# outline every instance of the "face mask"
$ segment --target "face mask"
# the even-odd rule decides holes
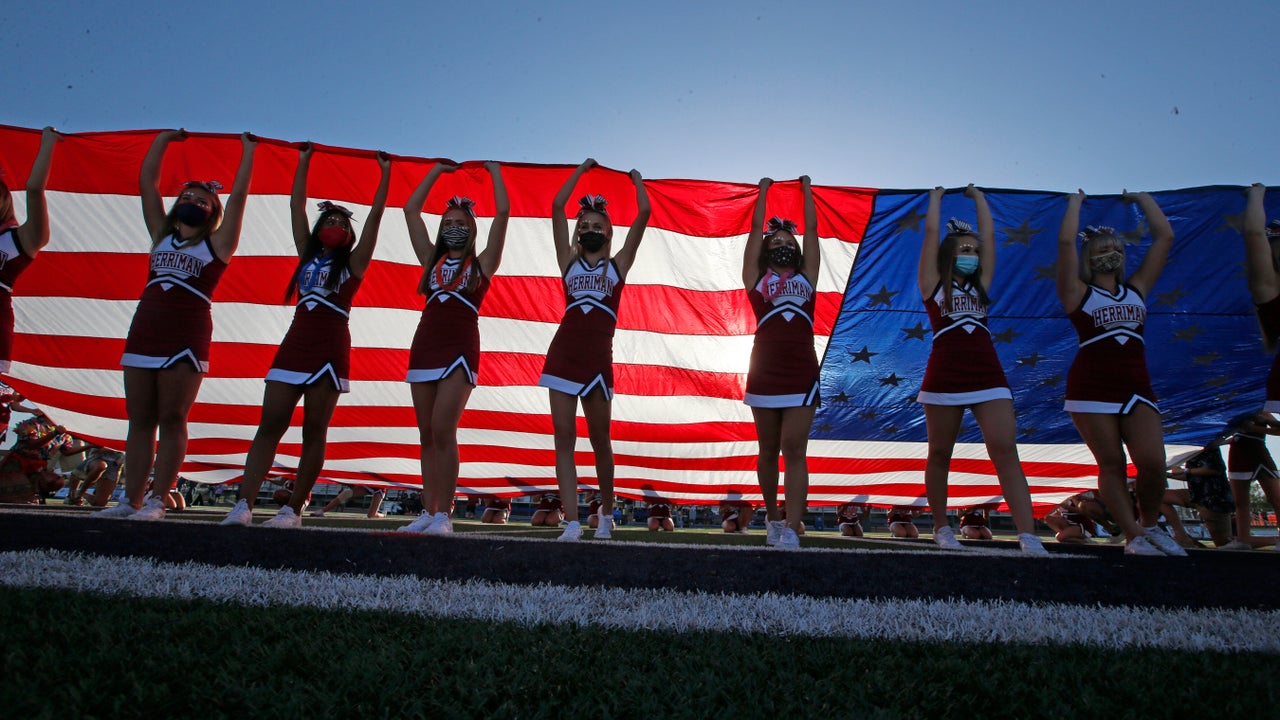
[[[799,251],[794,247],[787,245],[780,245],[769,250],[767,256],[769,261],[773,264],[782,267],[794,267],[799,259]]]
[[[470,234],[468,228],[454,225],[444,228],[441,232],[441,236],[447,248],[451,250],[459,250],[465,247],[469,239]]]
[[[1117,251],[1113,251],[1089,258],[1090,267],[1094,273],[1114,273],[1123,266],[1125,258],[1124,253]]]
[[[174,215],[175,219],[189,226],[196,227],[204,225],[208,220],[211,212],[191,202],[181,202],[176,205],[174,209]]]
[[[328,226],[323,228],[318,232],[317,236],[322,245],[326,248],[331,250],[347,244],[350,239],[350,232],[345,228],[338,226]]]
[[[962,276],[967,277],[973,274],[977,269],[980,263],[979,257],[973,256],[965,255],[954,257],[954,268],[956,273]]]
[[[592,253],[599,251],[608,241],[607,237],[603,233],[591,231],[581,234],[578,238],[578,242],[585,251]]]

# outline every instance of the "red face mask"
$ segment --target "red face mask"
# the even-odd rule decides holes
[[[330,250],[346,245],[350,239],[350,233],[347,229],[337,226],[328,226],[323,228],[318,232],[317,236],[322,245],[326,248]]]

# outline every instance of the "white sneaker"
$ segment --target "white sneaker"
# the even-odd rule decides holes
[[[940,528],[936,528],[933,533],[933,541],[940,547],[947,550],[965,550],[965,548],[957,539],[952,528],[948,525]]]
[[[598,526],[594,534],[594,539],[605,540],[612,538],[612,531],[614,527],[614,522],[612,516],[608,516],[601,514],[599,518]]]
[[[263,527],[280,528],[300,528],[302,524],[301,517],[295,513],[290,506],[283,506],[275,516],[263,523]]]
[[[1143,528],[1144,534],[1149,543],[1166,555],[1185,557],[1189,554],[1168,535],[1168,534],[1156,527],[1157,528]]]
[[[321,518],[325,516],[325,511],[321,508],[316,510],[312,511],[311,516],[317,518]]]
[[[1166,555],[1149,541],[1145,535],[1139,536],[1128,541],[1125,546],[1124,553],[1128,555],[1155,556],[1162,556]]]
[[[1218,548],[1219,550],[1238,551],[1253,551],[1253,546],[1238,539],[1233,539],[1232,541]]]
[[[157,498],[149,498],[144,504],[142,508],[133,513],[128,515],[126,519],[142,521],[154,521],[164,519],[166,512],[162,501]]]
[[[767,535],[766,540],[767,546],[777,546],[781,540],[783,531],[786,527],[786,522],[782,520],[776,521],[766,520]]]
[[[114,506],[95,512],[93,517],[111,519],[125,519],[139,511],[131,505],[126,499]]]
[[[1042,542],[1036,535],[1029,533],[1020,533],[1018,537],[1020,547],[1023,554],[1038,556],[1045,556],[1049,555],[1048,551],[1044,548]]]
[[[240,499],[220,524],[224,526],[229,526],[233,525],[246,526],[250,525],[252,521],[252,510],[248,505],[246,499]]]
[[[413,521],[407,525],[397,529],[397,532],[406,533],[423,533],[433,522],[435,516],[424,511]]]
[[[800,549],[800,543],[798,535],[791,527],[784,527],[780,534],[780,537],[776,547],[782,550],[796,550]]]
[[[583,531],[581,526],[578,521],[571,521],[566,526],[558,540],[566,542],[577,542],[582,539]]]
[[[451,519],[447,513],[443,512],[437,512],[434,516],[428,527],[424,530],[425,534],[438,535],[451,534],[453,530]]]

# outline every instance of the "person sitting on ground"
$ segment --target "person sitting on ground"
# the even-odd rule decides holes
[[[563,507],[559,494],[554,492],[546,492],[541,495],[539,502],[531,518],[531,525],[535,527],[558,527],[564,518]]]
[[[747,533],[754,511],[752,504],[741,502],[725,501],[720,505],[719,512],[722,528],[725,533]]]
[[[836,510],[838,529],[842,536],[851,537],[864,537],[864,517],[869,521],[870,507],[862,503],[849,502],[841,505]]]
[[[583,492],[583,502],[587,503],[588,509],[588,526],[593,529],[599,528],[599,511],[603,504],[603,501],[600,492],[596,490],[587,490]]]
[[[913,506],[893,506],[888,513],[888,525],[890,533],[893,538],[919,538],[919,532],[914,523],[915,518],[921,514],[921,510]]]
[[[105,507],[114,493],[123,469],[125,453],[98,445],[87,446],[85,459],[72,470],[65,504],[77,506],[87,504],[94,507]]]
[[[959,517],[961,536],[967,539],[976,540],[992,540],[992,535],[989,525],[988,508],[984,506],[976,506],[961,510]]]
[[[673,520],[673,511],[674,505],[664,500],[658,500],[653,503],[649,504],[649,509],[647,525],[650,531],[659,531],[664,530],[669,532],[673,532],[675,528]]]
[[[386,514],[380,511],[386,492],[385,488],[356,485],[340,484],[341,489],[336,497],[325,506],[312,512],[312,517],[324,517],[326,513],[332,512],[345,505],[353,499],[372,495],[366,516],[370,519],[384,518]]]
[[[1068,498],[1050,512],[1044,519],[1045,524],[1056,532],[1055,538],[1059,543],[1078,544],[1086,544],[1092,541],[1088,538],[1097,536],[1097,526],[1094,521],[1085,514],[1080,505],[1082,494]]]
[[[509,519],[511,510],[511,505],[509,499],[505,498],[489,498],[481,515],[481,522],[488,524],[495,524],[506,525]]]

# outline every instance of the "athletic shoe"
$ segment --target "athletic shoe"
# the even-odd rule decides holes
[[[397,532],[406,533],[423,533],[431,525],[434,520],[434,515],[423,511],[414,521],[407,525],[397,529]]]
[[[1218,548],[1219,550],[1238,551],[1253,551],[1253,546],[1238,539],[1233,539],[1232,541]]]
[[[325,512],[323,508],[322,508],[312,511],[311,516],[317,518],[321,518],[325,516]]]
[[[152,521],[164,519],[166,512],[162,501],[158,498],[153,497],[146,500],[142,508],[129,515],[125,519],[143,521]]]
[[[1036,535],[1029,533],[1020,533],[1018,537],[1020,547],[1023,554],[1039,556],[1046,556],[1049,554],[1043,546],[1041,541]]]
[[[1124,554],[1130,555],[1151,556],[1164,556],[1165,554],[1151,543],[1145,535],[1130,539],[1125,545]]]
[[[282,528],[300,528],[303,524],[300,516],[294,512],[290,506],[283,506],[275,516],[263,523],[263,527]]]
[[[777,546],[781,540],[783,530],[787,527],[784,520],[774,521],[766,520],[767,531],[766,544],[769,546]]]
[[[1186,557],[1188,552],[1180,546],[1166,533],[1158,528],[1144,528],[1144,534],[1149,542],[1151,544],[1166,555]]]
[[[602,514],[599,518],[598,526],[593,536],[594,539],[605,540],[612,538],[612,530],[614,526],[614,522],[612,516],[606,516]]]
[[[953,529],[949,525],[934,529],[933,536],[933,541],[940,547],[947,550],[964,550],[964,547],[955,536]]]
[[[798,535],[791,527],[784,527],[780,534],[779,540],[776,546],[777,549],[784,550],[800,550],[800,543]]]
[[[558,540],[566,542],[577,542],[582,539],[583,531],[581,526],[578,521],[572,521],[567,524]]]
[[[122,501],[115,506],[94,512],[94,517],[110,519],[125,519],[139,511],[131,505],[128,501]]]
[[[228,514],[225,519],[221,521],[220,525],[229,526],[233,525],[246,526],[252,524],[252,510],[248,505],[246,499],[240,499]]]
[[[451,519],[447,513],[442,512],[435,513],[431,522],[423,533],[433,535],[440,535],[451,534],[453,530]]]

